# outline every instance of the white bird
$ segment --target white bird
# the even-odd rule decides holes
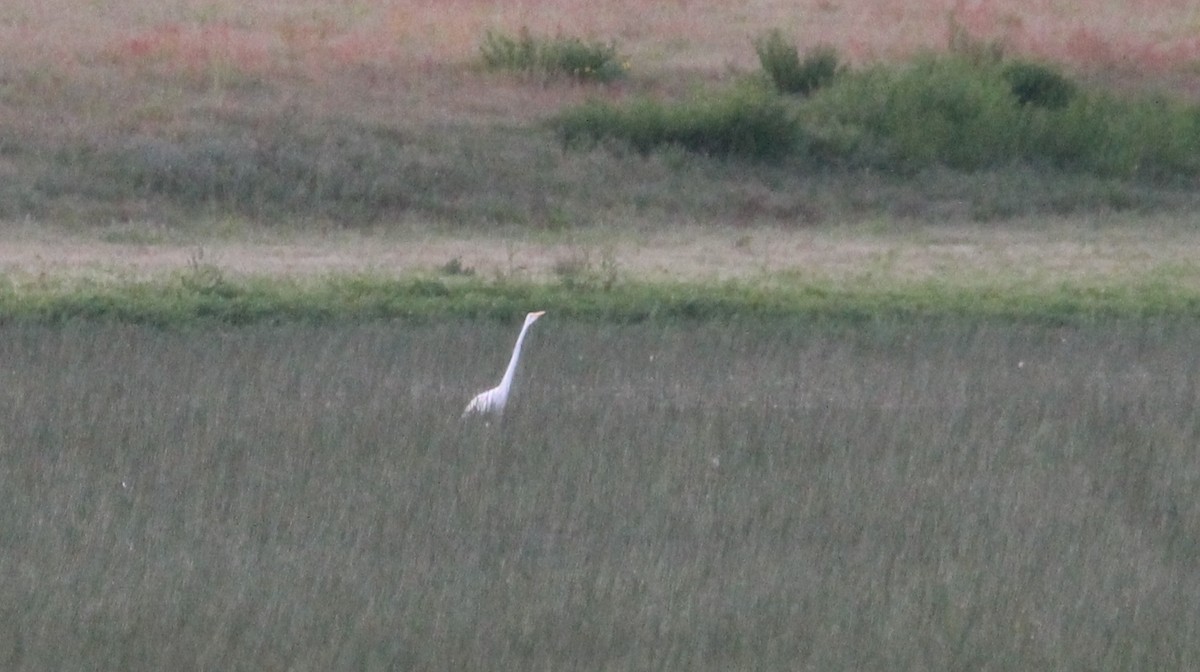
[[[467,406],[461,417],[476,414],[501,414],[505,408],[518,364],[524,340],[531,325],[546,312],[544,310],[527,314],[525,321],[516,341],[510,360],[499,385],[475,396]]]

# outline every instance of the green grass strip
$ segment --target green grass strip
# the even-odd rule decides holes
[[[1200,317],[1200,291],[1165,281],[1150,280],[1115,286],[1073,285],[1022,287],[972,287],[943,282],[898,283],[894,285],[842,286],[820,281],[777,286],[761,282],[671,283],[630,281],[605,284],[447,278],[390,278],[362,275],[304,279],[196,277],[188,274],[153,280],[109,283],[51,282],[0,288],[0,320],[49,323],[86,319],[169,326],[211,322],[234,325],[279,321],[316,322],[405,318],[444,318],[506,319],[537,308],[568,318],[619,323],[706,320],[827,320],[849,322],[902,318],[995,318],[1046,323],[1068,323],[1113,318]]]

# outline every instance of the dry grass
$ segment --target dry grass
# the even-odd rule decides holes
[[[261,220],[329,219],[361,202],[369,218],[394,220],[410,213],[429,222],[516,223],[552,228],[593,219],[674,224],[672,217],[743,226],[784,219],[807,224],[855,220],[881,212],[904,218],[942,220],[943,200],[960,201],[979,220],[1113,208],[1189,210],[1190,184],[1145,195],[1121,186],[1057,176],[1051,189],[1040,176],[1000,177],[1018,184],[970,187],[971,177],[914,183],[878,177],[777,174],[756,175],[739,167],[694,166],[677,157],[637,163],[614,157],[562,156],[553,134],[533,123],[588,97],[689,91],[697,82],[757,68],[752,39],[773,27],[800,44],[830,43],[855,62],[900,58],[922,48],[945,48],[956,25],[978,40],[1000,39],[1013,49],[1063,60],[1089,75],[1121,79],[1134,70],[1138,80],[1186,90],[1196,75],[1195,59],[1182,47],[1195,16],[1184,4],[1136,5],[1101,3],[1084,11],[1064,2],[982,3],[922,2],[759,2],[737,5],[709,0],[655,4],[652,12],[633,0],[598,3],[562,0],[525,3],[388,1],[367,3],[154,3],[132,1],[87,4],[17,0],[0,8],[0,214],[91,224],[150,222],[176,224],[214,200],[214,207]],[[485,73],[472,65],[486,29],[515,31],[524,25],[536,33],[616,41],[630,62],[630,76],[615,86],[557,84]],[[261,171],[245,181],[252,193],[222,199],[231,183],[179,168],[206,163]],[[1082,30],[1123,59],[1098,58],[1094,47],[1054,54],[1039,35]],[[348,174],[340,200],[287,193],[294,182]],[[347,170],[373,149],[380,150],[359,173]],[[358,198],[380,184],[387,193],[379,199]],[[319,165],[323,157],[331,161],[311,175],[295,168]],[[322,142],[354,150],[323,152]],[[175,180],[170,185],[138,183],[148,179]]]
[[[637,75],[667,82],[688,71],[717,77],[731,68],[754,68],[753,38],[774,27],[803,44],[831,44],[855,62],[895,59],[922,49],[945,48],[956,25],[978,40],[997,40],[1011,50],[1067,63],[1086,73],[1114,76],[1151,73],[1174,86],[1193,89],[1200,50],[1197,9],[1184,2],[1137,2],[1010,2],[947,0],[906,3],[895,0],[727,3],[707,0],[655,4],[650,12],[643,0],[611,0],[601,3],[568,0],[504,3],[464,0],[436,3],[395,0],[368,3],[272,2],[159,4],[134,0],[81,6],[63,1],[13,0],[0,9],[0,52],[4,58],[9,102],[80,82],[103,82],[112,114],[122,116],[152,103],[155,96],[137,85],[149,78],[176,78],[217,95],[268,84],[273,96],[307,108],[350,115],[405,109],[405,115],[471,114],[473,108],[504,114],[536,114],[546,102],[524,88],[514,95],[508,82],[483,82],[458,68],[476,57],[479,41],[488,28],[513,31],[525,25],[535,32],[617,40]],[[551,96],[559,101],[574,94],[560,91]],[[92,105],[93,118],[107,116]]]
[[[560,156],[548,138],[504,131],[598,92],[591,86],[544,86],[467,68],[488,28],[615,39],[631,58],[632,78],[607,91],[686,86],[687,75],[721,77],[731,68],[754,68],[753,38],[774,27],[801,43],[830,43],[857,62],[900,57],[919,49],[945,46],[955,25],[979,40],[999,39],[1011,49],[1066,62],[1095,75],[1153,71],[1158,81],[1176,84],[1195,76],[1196,55],[1189,50],[1197,16],[1187,3],[1135,3],[997,2],[758,2],[735,4],[705,0],[655,4],[651,13],[638,1],[443,2],[301,3],[91,3],[13,1],[0,8],[0,147],[0,177],[7,178],[9,215],[22,213],[21,198],[44,198],[52,217],[106,228],[78,228],[67,238],[7,236],[2,262],[11,273],[153,273],[185,265],[199,243],[232,272],[301,273],[346,270],[426,271],[457,257],[480,272],[547,274],[567,256],[612,257],[623,272],[639,276],[740,277],[765,271],[823,278],[889,270],[910,279],[965,268],[1030,275],[1147,273],[1158,267],[1186,267],[1196,241],[1172,232],[1163,244],[1105,238],[1098,246],[1078,241],[1089,218],[1051,220],[1050,240],[1023,231],[1005,235],[968,226],[964,247],[916,238],[852,240],[863,231],[775,231],[772,227],[852,222],[877,212],[902,220],[959,221],[1108,208],[1192,210],[1190,200],[1089,183],[1040,193],[1038,175],[1013,177],[1014,184],[972,186],[974,178],[925,180],[917,191],[870,175],[831,178],[859,189],[830,188],[821,178],[686,164],[669,157],[640,163],[604,156]],[[245,151],[282,140],[271,132],[294,119],[295,130],[369,146],[376,131],[394,141],[396,172],[430,203],[401,203],[420,220],[388,223],[413,235],[378,250],[373,241],[347,238],[243,246],[255,224],[218,225],[196,238],[165,237],[160,224],[180,219],[160,203],[120,194],[74,194],[73,155],[100,146],[156,162],[146,138],[166,138],[161,146],[194,158],[211,149]],[[558,230],[619,221],[637,229],[648,223],[667,231],[583,246],[572,236],[500,245],[494,235],[479,241],[428,237],[439,208],[455,219]],[[692,225],[730,224],[745,231],[671,230]]]
[[[603,152],[563,154],[549,133],[531,129],[527,122],[597,93],[596,87],[536,83],[468,68],[488,27],[617,39],[632,60],[630,81],[605,91],[686,86],[687,74],[721,78],[729,66],[754,68],[753,36],[775,26],[802,43],[822,37],[858,61],[891,58],[948,42],[949,17],[982,41],[997,36],[1034,54],[1042,43],[1023,36],[1080,25],[1117,45],[1182,41],[1194,19],[1186,6],[1099,4],[1084,14],[1065,3],[965,3],[665,3],[648,13],[635,2],[441,3],[185,3],[168,6],[134,2],[81,7],[18,0],[0,9],[0,111],[0,184],[7,216],[39,211],[72,228],[4,222],[0,269],[21,281],[54,275],[110,280],[166,273],[186,267],[201,246],[209,262],[232,274],[301,275],[344,272],[433,273],[453,259],[484,276],[518,275],[555,280],[569,266],[641,279],[701,280],[773,276],[775,281],[920,281],[934,277],[989,284],[1077,282],[1100,284],[1159,277],[1194,284],[1198,242],[1182,214],[1148,218],[1146,211],[1192,212],[1196,201],[1191,185],[1121,185],[1102,180],[1016,171],[986,176],[935,174],[914,179],[710,163],[668,155],[639,160]],[[312,197],[260,215],[255,202],[218,204],[211,220],[195,221],[195,210],[171,210],[175,197],[202,211],[207,193],[140,198],[128,182],[78,179],[75,170],[102,170],[111,157],[127,159],[126,172],[169,173],[171,157],[255,164],[267,171],[304,135],[312,136],[283,169],[261,178],[286,191],[295,162],[337,157],[324,175],[332,175],[380,146],[385,149],[352,187],[372,188],[382,175],[396,194],[395,206],[374,204],[385,220],[359,234],[312,229],[331,219],[317,208],[347,208],[356,193],[335,201]],[[1191,77],[1193,59],[1174,50],[1178,62],[1156,66],[1156,78]],[[284,232],[262,231],[254,217],[283,222]],[[1089,54],[1045,54],[1082,66]],[[1005,220],[1005,232],[963,222]],[[1094,60],[1087,68],[1112,73],[1111,64]],[[322,143],[363,150],[325,152]],[[246,208],[225,219],[221,207]],[[1137,235],[1120,232],[1134,221]]]
[[[279,234],[236,228],[226,235],[213,228],[189,234],[146,225],[116,225],[83,234],[40,227],[16,226],[0,236],[0,272],[16,285],[45,278],[104,283],[150,279],[174,274],[201,263],[231,277],[307,278],[335,274],[365,274],[395,277],[453,272],[468,272],[486,278],[561,280],[565,268],[576,274],[611,274],[625,280],[707,282],[732,279],[778,283],[830,281],[852,287],[935,281],[969,287],[1051,289],[1063,283],[1096,287],[1161,281],[1183,288],[1200,288],[1200,236],[1186,217],[1142,218],[1136,230],[1122,217],[1079,217],[1011,223],[1001,228],[971,224],[914,224],[801,229],[674,226],[645,232],[603,228],[579,233],[442,234],[424,231],[368,233],[294,232]]]
[[[1089,67],[1164,70],[1190,67],[1200,55],[1200,41],[1194,36],[1199,11],[1188,3],[1153,0],[1132,3],[1047,1],[943,0],[906,3],[895,0],[814,0],[801,3],[767,0],[732,5],[714,0],[655,3],[651,12],[644,0],[542,0],[518,3],[463,0],[436,3],[396,0],[366,3],[301,2],[281,4],[257,0],[241,3],[182,2],[165,5],[134,0],[82,7],[68,1],[13,0],[1,13],[5,50],[25,61],[35,58],[85,65],[97,56],[131,64],[192,68],[226,64],[245,70],[297,68],[316,71],[366,65],[413,66],[425,62],[459,62],[471,58],[485,29],[515,30],[523,26],[542,33],[560,32],[618,40],[642,61],[664,69],[696,68],[715,72],[729,64],[746,65],[754,58],[748,38],[776,27],[805,44],[825,43],[837,46],[857,61],[896,58],[921,49],[945,47],[951,19],[979,39],[998,39],[1015,50]]]

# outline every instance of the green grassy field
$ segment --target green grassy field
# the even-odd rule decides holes
[[[491,425],[458,421],[465,400],[493,382],[507,355],[513,326],[451,321],[420,325],[277,326],[179,331],[127,326],[3,327],[0,350],[6,384],[0,394],[0,535],[4,540],[0,659],[7,669],[466,669],[1182,669],[1200,657],[1196,562],[1200,533],[1195,321],[1119,322],[1056,329],[948,322],[882,322],[860,328],[775,328],[744,324],[596,326],[547,318],[535,327],[510,415]]]
[[[1195,458],[1200,287],[1198,15],[1188,3],[988,2],[861,0],[816,3],[610,0],[168,3],[13,0],[0,7],[0,664],[11,670],[692,670],[1191,669],[1200,666],[1200,469]],[[497,381],[523,312],[548,310],[534,329],[509,415],[487,424],[458,419],[468,398]],[[792,46],[833,57],[819,78],[769,76],[755,49],[769,43],[777,74],[788,75]]]

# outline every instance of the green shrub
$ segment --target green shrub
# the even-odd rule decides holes
[[[1200,109],[1194,105],[1157,98],[1123,99],[1114,96],[1091,93],[1076,95],[1071,102],[1060,110],[1034,110],[1028,118],[1027,154],[1059,167],[1112,176],[1129,177],[1137,175],[1157,177],[1175,174],[1193,175],[1200,172]]]
[[[526,29],[522,29],[517,37],[491,31],[487,31],[480,46],[480,51],[483,64],[487,69],[522,71],[534,69],[538,64],[538,45]]]
[[[1002,70],[1002,75],[1009,84],[1013,94],[1022,105],[1030,105],[1052,109],[1060,109],[1066,106],[1075,94],[1075,85],[1066,77],[1050,66],[1038,63],[1017,60],[1008,63]]]
[[[802,61],[795,47],[787,42],[780,30],[773,30],[757,40],[755,46],[762,68],[778,90],[785,93],[807,94],[833,80],[839,69],[839,58],[836,50],[831,47],[816,47],[807,52]]]
[[[1019,145],[1021,112],[1006,83],[994,68],[979,66],[966,59],[951,57],[923,57],[907,68],[897,69],[878,67],[844,79],[814,95],[805,116],[820,137],[838,136],[841,148],[886,163],[898,162],[912,166],[943,165],[963,169],[973,169],[1012,160]]]
[[[1017,62],[1011,63],[953,55],[925,56],[901,70],[882,66],[845,76],[811,96],[801,107],[802,118],[812,140],[813,152],[871,165],[923,167],[937,165],[970,170],[1017,162],[1119,177],[1200,174],[1200,107],[1154,97],[1128,98],[1077,91],[1075,85],[1049,67]]]
[[[566,76],[581,80],[610,81],[618,78],[624,74],[625,69],[615,45],[611,43],[587,42],[575,37],[542,38],[532,36],[527,29],[522,29],[516,37],[491,31],[487,32],[480,47],[482,61],[486,69],[545,74],[552,76]]]
[[[681,102],[665,103],[644,99],[622,106],[601,102],[591,102],[563,113],[553,122],[566,145],[587,144],[608,140],[623,141],[643,154],[664,146],[678,146],[690,151],[713,156],[738,156],[759,159],[779,158],[796,149],[800,136],[799,127],[794,114],[784,102],[772,94],[750,87],[738,87],[733,90]]]

